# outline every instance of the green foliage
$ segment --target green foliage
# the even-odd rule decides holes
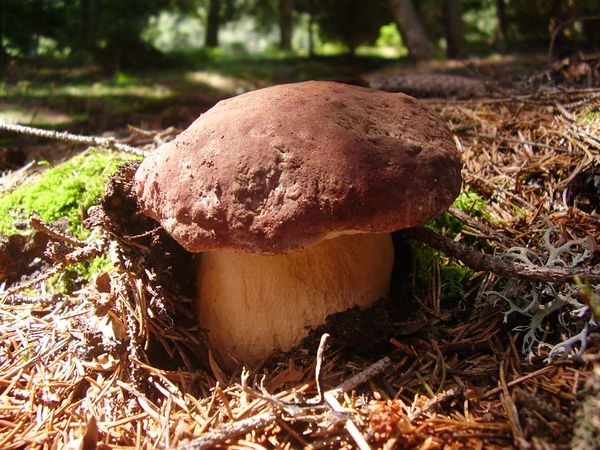
[[[64,0],[51,1],[45,0],[3,0],[3,4],[0,8],[0,22],[3,26],[0,44],[0,56],[33,57],[52,50],[56,53],[63,52],[84,61],[91,58],[95,61],[117,67],[143,60],[147,62],[158,56],[141,39],[142,32],[150,16],[167,7],[173,7],[171,0],[105,0],[101,1],[79,0],[68,1]]]
[[[188,50],[198,48],[202,46],[205,30],[202,21],[197,17],[169,11],[162,11],[160,14],[150,17],[147,25],[142,33],[142,39],[152,45],[160,51],[166,53],[176,51]]]
[[[426,292],[435,267],[439,266],[441,282],[441,293],[442,299],[458,299],[464,294],[467,285],[474,273],[471,269],[449,261],[438,251],[418,242],[413,242],[412,247],[415,260],[415,279],[417,294]],[[485,210],[486,202],[476,193],[463,191],[453,204],[454,207],[468,214],[472,217],[481,217],[490,218]],[[426,225],[448,236],[456,236],[462,229],[463,223],[447,212]]]
[[[417,242],[411,242],[414,259],[415,283],[416,294],[421,297],[426,293],[432,276],[434,276],[434,270],[439,266],[441,285],[441,296],[442,300],[453,300],[460,299],[466,290],[467,285],[470,279],[474,275],[474,271],[464,266],[450,262],[443,257],[441,253],[424,244]]]
[[[372,44],[378,38],[380,27],[393,21],[393,17],[386,1],[382,0],[371,1],[359,0],[322,0],[316,3],[316,11],[315,18],[320,28],[320,32],[324,38],[343,42],[352,53],[360,44]]]
[[[473,217],[480,217],[488,220],[492,220],[492,217],[485,211],[486,203],[478,194],[474,192],[462,191],[459,196],[454,202],[452,206]],[[431,222],[429,226],[439,231],[442,231],[451,236],[455,236],[461,231],[463,226],[462,222],[446,211],[439,217]]]
[[[440,269],[442,282],[441,291],[441,295],[442,299],[459,298],[465,293],[466,287],[468,282],[474,274],[474,271],[467,267],[452,263],[441,265]]]
[[[479,0],[475,1],[466,2],[465,9],[463,16],[463,21],[465,29],[465,38],[467,42],[474,43],[480,42],[485,43],[491,42],[496,32],[497,22],[495,5],[493,0]]]
[[[108,272],[112,269],[112,264],[106,256],[99,256],[88,262],[75,264],[69,267],[61,273],[54,277],[48,284],[53,292],[68,292],[80,287],[82,282],[86,284],[92,281],[95,276],[104,272]]]
[[[95,62],[113,70],[163,65],[171,62],[163,53],[201,48],[204,38],[209,0],[2,0],[0,10],[0,66],[6,66],[9,58],[53,58],[81,63]],[[552,32],[563,25],[555,43],[556,54],[575,51],[583,46],[593,48],[600,39],[599,19],[591,19],[600,14],[600,2],[593,0],[548,1],[542,0],[504,0],[506,25],[504,40],[499,43],[497,0],[462,0],[465,39],[471,48],[483,53],[505,48],[516,50],[547,49]],[[307,49],[309,23],[313,33],[315,48],[323,47],[324,51],[334,50],[332,43],[342,44],[345,50],[353,51],[361,46],[373,44],[378,38],[377,49],[399,46],[393,27],[381,28],[394,21],[387,0],[294,0],[295,49]],[[220,0],[219,5],[219,19],[223,35],[229,35],[226,43],[239,42],[230,50],[261,51],[278,40],[279,6],[278,0]],[[442,2],[438,0],[422,0],[414,3],[419,17],[432,41],[442,43],[445,34]],[[361,48],[362,54],[379,55],[376,50]],[[397,57],[405,54],[401,51],[396,54],[388,52],[383,56]]]
[[[449,261],[439,252],[423,244],[414,241],[412,245],[415,261],[415,278],[417,293],[427,291],[430,278],[435,267],[439,265],[441,281],[441,293],[442,299],[458,299],[464,294],[467,285],[474,273],[471,269]],[[454,207],[468,214],[472,217],[482,217],[488,219],[492,218],[485,212],[486,202],[477,193],[463,191],[453,204]],[[447,212],[430,222],[428,226],[448,236],[455,236],[463,229],[463,223]]]
[[[395,23],[389,23],[381,26],[379,31],[379,35],[375,43],[376,47],[383,47],[402,48],[404,45],[400,34]]]
[[[32,214],[36,214],[46,221],[53,221],[63,217],[67,217],[71,227],[70,231],[80,238],[88,235],[81,222],[87,208],[93,204],[103,192],[107,179],[126,158],[119,156],[107,151],[93,149],[77,156],[64,163],[45,171],[38,180],[30,184],[26,184],[11,192],[3,194],[0,198],[0,233],[7,235],[17,232],[13,221],[20,219],[25,220]]]

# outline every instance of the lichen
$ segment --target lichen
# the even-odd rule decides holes
[[[575,357],[580,355],[585,351],[586,339],[589,330],[596,325],[595,318],[588,304],[584,303],[581,298],[581,287],[576,283],[538,282],[511,279],[499,290],[492,290],[482,294],[495,304],[502,301],[507,307],[504,313],[504,321],[508,322],[511,315],[516,314],[525,319],[528,323],[512,328],[516,331],[523,332],[522,353],[530,358],[540,354],[542,349],[547,350],[546,359],[549,361],[561,356]],[[525,264],[549,267],[575,267],[586,261],[592,253],[592,243],[587,239],[570,240],[560,244],[555,244],[561,239],[556,229],[548,229],[544,233],[540,246],[540,252],[536,253],[524,247],[512,247],[502,257]],[[546,325],[550,315],[557,315],[558,319],[548,338],[544,339]],[[600,285],[588,287],[597,294],[600,290]],[[554,342],[550,342],[552,335],[558,335]]]

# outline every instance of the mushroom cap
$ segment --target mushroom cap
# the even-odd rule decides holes
[[[198,252],[221,249],[232,249],[265,254],[274,254],[308,246],[336,234],[371,232],[388,232],[424,223],[445,211],[459,193],[461,182],[461,160],[448,128],[436,113],[410,96],[331,82],[308,82],[279,85],[246,93],[220,102],[200,117],[174,140],[161,146],[142,162],[135,175],[135,188],[142,213],[155,219],[189,252]]]

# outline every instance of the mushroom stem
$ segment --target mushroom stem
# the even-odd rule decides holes
[[[324,240],[313,246],[278,255],[266,256],[230,250],[204,252],[199,259],[197,283],[197,308],[201,326],[206,329],[211,350],[224,367],[232,369],[241,363],[251,366],[257,365],[277,350],[288,351],[306,336],[309,328],[323,324],[328,315],[355,307],[365,308],[388,294],[394,254],[391,236],[387,234],[352,234]]]

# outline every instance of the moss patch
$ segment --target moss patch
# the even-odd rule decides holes
[[[460,299],[467,290],[469,281],[475,273],[472,269],[450,261],[439,252],[424,244],[417,242],[411,242],[414,256],[416,289],[418,294],[422,295],[427,291],[433,268],[439,264],[441,283],[441,296],[443,300]],[[452,206],[466,213],[472,217],[478,217],[492,220],[491,216],[486,212],[486,201],[474,192],[463,191],[455,201]],[[461,221],[449,213],[446,212],[426,225],[431,228],[452,238],[460,233],[464,225]],[[476,242],[466,239],[466,244],[473,244]]]
[[[486,212],[486,201],[480,195],[475,192],[467,191],[462,191],[459,196],[454,202],[452,206],[458,209],[472,217],[477,217],[484,218],[492,221],[492,217]],[[453,237],[457,235],[462,229],[464,224],[450,213],[446,212],[428,224],[429,226],[437,231],[443,232]]]
[[[41,175],[37,181],[20,187],[14,191],[0,195],[0,234],[9,235],[19,232],[15,226],[15,221],[28,219],[32,214],[37,214],[44,220],[49,222],[64,217],[68,217],[71,232],[78,237],[85,238],[88,232],[82,225],[85,211],[96,201],[103,192],[107,179],[116,169],[118,165],[131,158],[108,151],[96,149],[91,149],[59,165],[49,169]]]

